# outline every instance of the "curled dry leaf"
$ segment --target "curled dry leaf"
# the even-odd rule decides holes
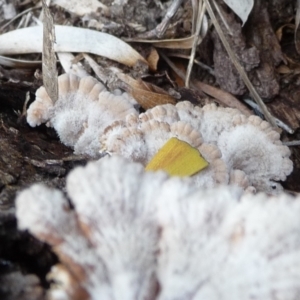
[[[142,61],[147,65],[147,61],[136,51],[131,46],[119,39],[111,35],[93,30],[68,26],[55,25],[55,33],[56,37],[55,50],[57,52],[73,52],[77,53],[84,52],[100,55],[128,66],[134,66],[137,62]],[[43,29],[40,25],[35,27],[23,28],[0,35],[0,55],[8,55],[34,53],[42,53],[43,35]]]
[[[118,78],[126,84],[125,89],[144,109],[148,109],[154,107],[158,105],[167,104],[177,104],[174,98],[168,94],[162,89],[154,85],[140,80],[136,80],[127,75],[123,73],[117,73]]]

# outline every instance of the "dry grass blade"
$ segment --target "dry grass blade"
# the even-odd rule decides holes
[[[13,68],[35,68],[39,67],[42,63],[42,61],[31,61],[27,60],[15,59],[3,56],[0,56],[0,65],[1,65]]]
[[[220,26],[218,22],[211,6],[209,0],[204,0],[206,4],[207,10],[209,14],[215,28],[228,54],[232,62],[238,71],[244,82],[251,94],[254,99],[260,107],[267,121],[275,127],[277,127],[276,123],[273,116],[271,114],[253,86],[243,68],[238,61],[227,40]]]
[[[275,121],[278,127],[282,128],[282,129],[290,134],[293,134],[294,132],[294,131],[290,126],[279,119],[275,117]],[[259,112],[257,113],[262,114],[262,112],[259,106],[255,102],[250,99],[244,99],[244,102],[248,104],[248,105],[254,109],[254,111]]]
[[[152,45],[158,48],[178,49],[191,49],[193,45],[193,42],[195,37],[193,34],[192,36],[185,38],[173,39],[155,40],[151,40],[135,38],[128,38],[124,39],[124,41],[129,42],[134,42],[143,43],[154,44]]]
[[[54,104],[58,98],[58,84],[56,64],[56,58],[54,48],[55,37],[55,33],[53,19],[45,0],[42,0],[44,17],[43,18],[43,44],[42,59],[42,63],[43,83],[47,92]]]
[[[209,66],[196,59],[194,59],[194,64],[196,64],[203,69],[207,71],[207,72],[213,76],[215,76],[215,73],[213,69]],[[189,56],[187,55],[181,54],[183,53],[170,52],[169,54],[168,52],[168,57],[175,57],[182,58],[188,60],[189,60]]]
[[[194,34],[196,31],[196,27],[198,14],[198,10],[197,10],[199,5],[197,4],[199,3],[198,0],[191,0],[193,10],[192,21],[192,33]]]
[[[195,35],[191,52],[190,56],[189,65],[188,63],[187,73],[186,77],[185,82],[186,87],[190,87],[189,86],[190,77],[193,65],[199,38],[200,36],[200,32],[204,14],[205,10],[205,3],[204,5],[202,1],[199,1],[198,4],[198,10],[197,8],[198,14],[196,28]]]
[[[233,36],[232,30],[231,29],[226,19],[222,13],[221,14],[220,8],[217,2],[214,2],[214,5],[217,12],[225,27],[228,34],[232,36]]]

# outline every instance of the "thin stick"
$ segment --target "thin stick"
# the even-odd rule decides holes
[[[199,1],[198,12],[197,23],[195,35],[191,52],[188,66],[187,71],[185,82],[185,86],[188,87],[189,87],[190,76],[191,74],[192,69],[197,47],[200,34],[201,27],[205,10],[205,4],[202,4],[202,1]]]
[[[55,30],[52,16],[50,11],[45,1],[46,0],[42,0],[43,8],[43,39],[42,62],[43,84],[47,92],[54,104],[58,98],[58,84],[56,64],[56,57],[54,48],[55,38]]]

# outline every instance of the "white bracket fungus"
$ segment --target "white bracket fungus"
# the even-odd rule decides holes
[[[97,162],[91,162],[85,167],[78,167],[70,173],[67,179],[67,192],[74,208],[70,209],[68,201],[62,192],[50,189],[40,184],[35,185],[19,194],[15,203],[19,229],[28,229],[31,234],[51,245],[59,258],[60,264],[54,267],[49,277],[60,285],[52,286],[49,292],[49,299],[132,300],[156,299],[163,300],[177,299],[242,300],[260,299],[269,300],[291,300],[299,298],[300,281],[300,198],[294,199],[286,195],[268,198],[265,194],[251,195],[231,186],[208,189],[197,189],[190,179],[170,178],[163,172],[145,172],[142,164],[126,162],[124,158],[116,157],[104,157]]]
[[[180,102],[176,106],[169,104],[155,107],[139,115],[131,101],[124,95],[114,95],[108,92],[101,83],[91,77],[79,78],[74,75],[63,74],[59,78],[59,100],[53,104],[43,87],[36,91],[36,100],[29,106],[27,120],[32,127],[45,122],[54,127],[63,143],[74,148],[76,154],[87,154],[94,158],[101,152],[121,155],[133,161],[141,162],[145,166],[170,138],[175,137],[188,143],[193,147],[198,149],[201,154],[209,163],[209,167],[192,177],[201,187],[211,187],[217,184],[234,184],[244,188],[276,194],[283,188],[277,181],[284,181],[293,169],[292,162],[289,158],[290,152],[288,147],[282,145],[279,134],[266,122],[255,116],[246,116],[236,109],[218,107],[212,104],[206,105],[202,108],[196,107],[189,102]]]
[[[98,155],[101,146],[98,138],[107,126],[115,121],[124,119],[127,114],[132,113],[137,113],[133,105],[127,98],[120,95],[115,95],[107,91],[103,85],[91,76],[80,78],[71,74],[64,74],[58,77],[59,93],[59,98],[54,104],[43,87],[39,88],[36,93],[36,99],[30,106],[27,112],[27,121],[32,126],[36,126],[46,122],[55,128],[61,140],[65,145],[73,147],[76,153],[81,154],[87,154],[94,157]]]
[[[221,183],[226,184],[236,184],[245,188],[250,186],[252,190],[263,191],[273,194],[278,193],[282,188],[278,181],[286,179],[293,169],[292,162],[289,158],[290,152],[289,148],[283,145],[280,139],[280,135],[272,128],[270,124],[255,116],[247,117],[236,109],[218,107],[214,104],[206,105],[202,108],[193,106],[190,102],[180,102],[176,106],[168,105],[159,106],[140,114],[138,119],[128,116],[129,121],[118,124],[117,129],[112,124],[100,138],[107,152],[123,155],[134,160],[137,156],[139,161],[146,165],[168,139],[172,137],[176,137],[197,148],[203,156],[210,164],[210,170],[215,170],[208,175],[207,169],[193,177],[199,186],[208,187]],[[139,141],[134,145],[136,138],[130,135],[138,129]],[[135,148],[135,155],[129,152]],[[126,139],[122,137],[126,131]],[[213,168],[215,162],[219,166]]]

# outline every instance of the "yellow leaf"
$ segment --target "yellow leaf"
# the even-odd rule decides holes
[[[146,167],[146,170],[150,171],[162,170],[166,171],[169,175],[174,176],[189,176],[193,175],[197,173],[208,166],[208,162],[203,158],[198,150],[187,143],[178,139],[173,137],[167,141],[164,145],[151,160]]]

